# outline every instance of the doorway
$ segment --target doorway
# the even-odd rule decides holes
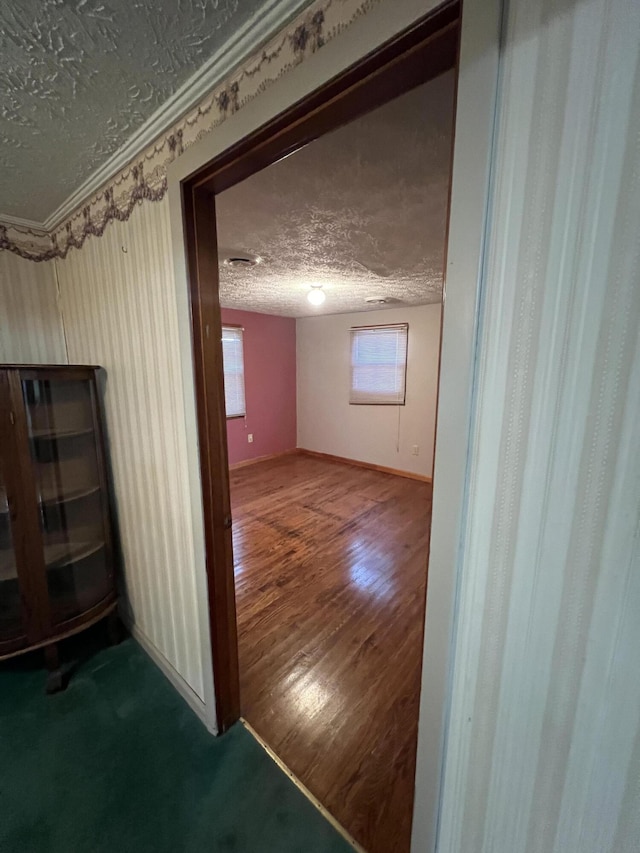
[[[231,504],[228,467],[227,426],[224,406],[223,367],[219,331],[222,325],[219,292],[219,260],[216,242],[216,196],[262,169],[320,137],[456,67],[459,5],[449,4],[323,88],[297,107],[212,163],[209,168],[183,186],[192,304],[202,474],[206,524],[209,595],[218,721],[224,730],[242,714],[237,648],[237,617],[234,594]],[[405,767],[411,793],[412,760]],[[421,542],[426,563],[427,539]],[[403,710],[417,716],[416,707]]]

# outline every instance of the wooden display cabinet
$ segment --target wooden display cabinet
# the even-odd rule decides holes
[[[47,687],[49,693],[64,687],[58,656],[57,642],[110,615],[112,633],[116,632],[116,594],[104,443],[96,381],[97,367],[84,366],[0,365],[0,660],[42,647],[49,672]]]

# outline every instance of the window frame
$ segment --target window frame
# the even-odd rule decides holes
[[[225,418],[227,421],[232,420],[243,419],[247,417],[246,385],[245,381],[246,369],[244,343],[244,334],[245,330],[243,325],[223,322],[221,324],[221,338],[223,377],[225,404]],[[225,329],[236,332],[240,332],[242,349],[242,380],[244,407],[244,412],[236,414],[228,414],[226,404],[226,384],[225,373],[224,350],[223,340]]]
[[[391,323],[371,324],[360,326],[350,327],[349,332],[349,397],[348,404],[356,406],[406,406],[407,382],[408,359],[409,349],[409,322],[402,322],[400,323]],[[403,386],[403,390],[402,401],[353,401],[351,398],[353,394],[353,373],[354,369],[353,360],[353,347],[354,333],[370,330],[380,330],[383,329],[406,329],[406,339],[404,365],[404,371],[402,380]]]

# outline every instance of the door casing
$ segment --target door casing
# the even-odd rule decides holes
[[[200,452],[200,466],[204,515],[212,655],[218,726],[223,732],[240,717],[240,697],[226,428],[224,397],[215,206],[216,195],[305,145],[423,83],[456,66],[459,35],[460,3],[451,0],[314,92],[263,127],[225,151],[182,183],[182,205],[185,225]]]
[[[412,851],[422,853],[436,850],[439,804],[442,794],[448,707],[456,625],[456,597],[459,547],[463,529],[471,443],[470,426],[474,381],[474,352],[480,313],[480,294],[498,78],[502,0],[464,0],[457,94],[456,129],[448,259],[446,277],[441,376],[444,388],[439,400],[438,434],[447,433],[447,442],[440,442],[435,474],[434,509],[430,556],[426,629],[424,651]],[[312,93],[324,88],[375,53],[390,35],[407,30],[431,4],[422,0],[396,0],[376,5],[346,31],[273,84],[268,90],[186,151],[168,169],[169,199],[186,430],[189,440],[188,471],[193,517],[193,536],[207,724],[213,731],[217,730],[211,660],[215,629],[209,630],[209,578],[205,571],[204,494],[197,440],[196,401],[193,359],[191,303],[187,275],[188,218],[183,213],[183,184],[227,151],[237,151],[244,140],[250,139]]]

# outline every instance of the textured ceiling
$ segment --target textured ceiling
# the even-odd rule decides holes
[[[367,310],[366,297],[387,298],[389,305],[419,305],[442,300],[442,278],[449,179],[454,80],[452,71],[313,143],[219,195],[216,200],[218,236],[221,257],[244,252],[260,255],[264,262],[248,269],[234,269],[221,264],[221,301],[224,306],[294,317]],[[323,283],[327,301],[319,308],[311,306],[305,297],[311,285]]]
[[[113,154],[219,47],[261,7],[260,0],[61,0],[1,0],[0,5],[0,213],[40,221],[45,220],[72,192]]]

